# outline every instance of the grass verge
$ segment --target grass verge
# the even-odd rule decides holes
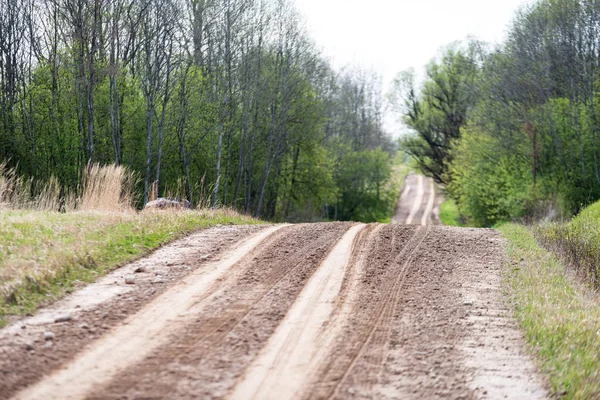
[[[458,207],[454,200],[446,199],[440,206],[440,212],[439,216],[442,223],[447,226],[453,226],[460,227],[464,226]]]
[[[4,325],[8,316],[29,313],[41,305],[59,298],[86,283],[91,282],[115,268],[142,256],[159,247],[194,231],[218,225],[241,224],[256,224],[261,222],[228,210],[208,211],[137,213],[84,212],[62,213],[39,211],[0,211],[0,326]]]
[[[378,222],[384,224],[389,224],[395,214],[398,201],[402,192],[406,178],[412,169],[408,164],[396,162],[392,169],[392,177],[389,182],[386,192],[390,200],[389,203],[388,217],[377,221]]]
[[[600,398],[600,300],[596,293],[583,286],[569,274],[556,256],[540,247],[531,230],[521,225],[507,224],[498,228],[507,240],[508,259],[505,270],[504,279],[509,298],[514,308],[516,316],[525,333],[528,342],[540,359],[542,368],[549,378],[553,395],[568,399],[585,399]]]
[[[574,270],[583,281],[596,289],[600,289],[600,201],[586,208],[568,223],[547,223],[536,228],[534,232],[544,247],[554,252],[570,267]]]

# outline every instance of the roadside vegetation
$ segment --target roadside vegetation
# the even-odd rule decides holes
[[[447,226],[454,226],[459,227],[464,226],[461,215],[455,202],[451,199],[446,199],[440,206],[440,212],[439,216],[442,223]]]
[[[38,184],[37,196],[31,196],[32,183],[17,176],[14,171],[4,170],[0,177],[0,196],[3,206],[0,210],[0,325],[4,324],[7,317],[31,312],[39,306],[57,299],[80,286],[93,281],[111,270],[146,254],[159,247],[194,231],[218,225],[239,224],[256,224],[262,222],[228,209],[210,210],[164,211],[159,212],[147,211],[138,213],[132,206],[134,199],[131,195],[132,175],[124,168],[115,166],[103,167],[93,165],[87,168],[80,195],[66,194],[53,182],[43,185]]]
[[[600,198],[600,137],[597,133],[600,126],[600,55],[597,50],[598,39],[595,33],[600,22],[600,3],[589,0],[540,0],[521,9],[515,16],[508,29],[507,39],[495,48],[474,39],[467,42],[451,44],[427,65],[423,82],[418,84],[413,70],[400,73],[389,96],[392,104],[402,120],[414,132],[401,140],[401,147],[417,161],[421,171],[446,187],[447,195],[457,203],[467,225],[487,227],[506,221],[531,220],[543,218],[569,218]]]
[[[0,38],[15,38],[0,51],[0,156],[22,176],[46,182],[53,178],[58,186],[76,190],[88,163],[124,165],[140,178],[135,186],[136,206],[141,208],[154,193],[160,197],[175,191],[192,203],[207,202],[210,207],[229,207],[254,217],[277,221],[377,220],[387,213],[388,202],[382,188],[387,185],[396,144],[383,130],[384,105],[381,78],[366,70],[349,67],[336,72],[305,30],[303,21],[292,0],[201,1],[125,0],[98,1],[80,0],[2,0],[0,18]]]
[[[504,275],[507,294],[530,347],[540,361],[541,369],[548,375],[553,396],[568,399],[591,399],[600,397],[600,298],[597,292],[588,285],[584,285],[559,257],[541,247],[531,230],[525,226],[514,224],[508,224],[500,227],[501,234],[507,239],[508,258]]]
[[[556,254],[587,284],[595,289],[600,289],[600,201],[585,209],[568,223],[548,223],[538,226],[535,230],[536,235],[542,245]]]

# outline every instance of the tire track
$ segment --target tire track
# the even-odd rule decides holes
[[[422,205],[424,195],[423,180],[423,176],[419,175],[418,178],[417,195],[415,199],[410,212],[405,222],[406,226],[412,224],[415,217],[420,210]]]
[[[385,319],[390,320],[394,314],[394,309],[400,294],[400,289],[404,282],[407,271],[415,255],[426,238],[430,230],[430,226],[426,228],[418,228],[405,248],[408,252],[403,251],[394,261],[397,262],[401,259],[406,257],[406,261],[402,265],[399,271],[396,279],[386,293],[379,305],[380,309],[375,315],[373,322],[369,324],[371,328],[366,339],[362,343],[350,364],[335,387],[332,393],[327,398],[332,399],[338,397],[343,386],[353,371],[359,361],[364,355],[367,350],[369,345],[374,345],[375,349],[382,353],[385,349],[388,337],[387,333],[391,327],[391,324],[381,324]],[[383,326],[384,334],[380,335],[376,335],[378,329]],[[381,358],[378,363],[376,358],[374,364],[381,364]],[[414,245],[410,249],[412,242]]]
[[[342,379],[350,374],[350,366],[356,364],[357,355],[365,345],[378,317],[378,311],[389,296],[397,276],[397,271],[394,266],[399,264],[399,260],[406,256],[418,242],[417,226],[388,225],[384,226],[379,225],[370,230],[360,241],[360,246],[354,259],[353,268],[349,273],[342,293],[339,310],[332,323],[340,326],[337,330],[339,334],[335,341],[329,346],[326,361],[314,371],[309,386],[310,390],[303,393],[301,397],[307,399],[320,399],[330,397]]]
[[[430,225],[432,221],[432,215],[435,199],[435,188],[434,183],[432,179],[428,179],[430,184],[429,193],[429,197],[423,216],[421,220],[421,225],[423,226]]]
[[[125,397],[134,398],[223,398],[228,391],[269,339],[304,286],[322,261],[352,224],[345,223],[296,225],[281,231],[280,238],[261,248],[233,270],[215,294],[207,299],[205,308],[193,310],[193,321],[181,327],[171,336],[169,345],[159,349],[145,360],[122,374],[90,398],[104,399]],[[167,375],[160,372],[169,371]]]
[[[324,356],[318,352],[319,347],[317,343],[324,347],[337,333],[328,322],[332,317],[334,301],[339,294],[345,274],[349,266],[357,236],[366,226],[359,225],[350,229],[338,243],[309,281],[288,313],[259,356],[250,367],[229,398],[236,400],[251,399],[276,399],[293,398],[305,385],[305,381]]]
[[[16,399],[79,399],[86,397],[96,386],[108,381],[130,365],[143,360],[151,351],[164,345],[169,333],[169,323],[194,304],[194,297],[207,290],[230,269],[268,237],[284,226],[275,226],[259,233],[244,242],[239,248],[228,253],[222,261],[214,262],[209,268],[209,273],[204,270],[191,274],[184,282],[173,287],[145,307],[124,325],[95,343],[64,368],[33,386],[26,389],[15,396]],[[81,371],[94,371],[93,375],[82,376]]]

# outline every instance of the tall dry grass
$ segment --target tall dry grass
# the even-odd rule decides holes
[[[122,211],[132,209],[135,200],[134,191],[136,180],[135,174],[125,167],[116,165],[102,166],[98,164],[90,164],[85,170],[81,195],[77,203],[77,209],[84,211],[94,210],[113,211]]]
[[[0,209],[51,211],[88,211],[92,210],[113,211],[120,211],[131,210],[135,201],[134,190],[136,182],[135,174],[124,166],[91,164],[86,167],[80,187],[75,190],[69,190],[62,187],[56,178],[51,177],[48,182],[37,181],[32,178],[26,178],[18,175],[16,168],[9,168],[6,162],[1,162],[0,167]]]
[[[0,165],[0,209],[28,209],[37,210],[58,211],[61,205],[61,188],[58,180],[53,177],[47,182],[40,182],[36,181],[32,178],[26,178],[19,176],[15,168],[8,168],[7,163],[3,161]]]

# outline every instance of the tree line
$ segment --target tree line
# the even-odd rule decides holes
[[[475,40],[452,44],[427,66],[423,85],[416,85],[411,71],[399,74],[390,97],[394,105],[414,134],[402,140],[404,149],[414,156],[423,171],[436,179],[456,201],[464,218],[473,225],[488,226],[501,221],[532,217],[571,216],[600,196],[600,2],[593,0],[541,0],[518,11],[509,29],[506,41],[495,48]]]
[[[302,27],[302,20],[289,0],[0,0],[0,157],[24,175],[47,181],[53,176],[67,189],[77,188],[88,163],[124,165],[139,173],[140,206],[154,196],[171,194],[205,206],[231,206],[243,212],[268,219],[307,220],[323,219],[375,221],[387,217],[392,200],[389,195],[390,161],[395,146],[382,129],[383,98],[380,77],[352,67],[335,72]]]

